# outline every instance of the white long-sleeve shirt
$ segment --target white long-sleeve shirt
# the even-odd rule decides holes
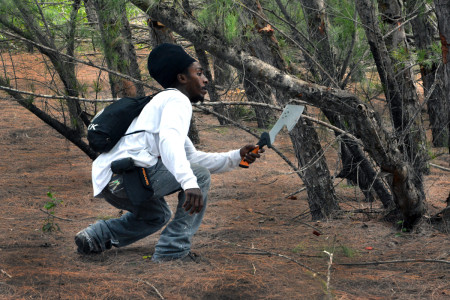
[[[93,162],[92,171],[92,177],[94,196],[98,196],[112,177],[111,162],[122,158],[131,157],[134,161],[136,166],[143,167],[150,167],[156,164],[159,156],[163,163],[180,184],[183,190],[199,187],[196,179],[190,167],[190,163],[198,164],[206,168],[212,173],[218,173],[228,171],[236,167],[241,159],[239,150],[234,150],[222,153],[207,153],[196,150],[193,144],[187,136],[192,115],[192,107],[188,98],[182,93],[175,89],[168,89],[156,95],[145,107],[140,115],[133,120],[126,133],[144,130],[141,132],[123,136],[109,152],[103,153]]]

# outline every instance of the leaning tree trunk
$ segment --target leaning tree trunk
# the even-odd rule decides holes
[[[104,54],[107,62],[108,68],[112,70],[118,71],[139,80],[141,78],[135,50],[131,40],[131,31],[126,12],[126,1],[88,0],[93,2],[98,16],[100,32],[101,34]],[[144,96],[143,86],[124,79],[112,74],[108,74],[111,87],[111,91],[114,98]]]
[[[333,183],[317,133],[310,120],[302,119],[292,130],[290,134],[294,149],[300,168],[305,170],[299,174],[307,189],[309,206],[311,214],[313,220],[328,218],[334,211],[339,209]],[[258,55],[253,55],[285,72],[286,72],[286,63],[282,57],[278,42],[272,30],[265,30],[265,28],[269,28],[267,23],[260,18],[253,16],[257,38],[261,43],[256,47],[248,47]],[[263,11],[258,0],[254,1],[245,0],[244,3],[254,12],[266,20]],[[274,89],[277,102],[283,106],[289,102],[289,95],[282,89]]]
[[[393,72],[395,79],[394,83],[400,94],[400,103],[391,101],[390,106],[395,128],[404,142],[404,153],[415,168],[418,180],[422,181],[422,173],[429,173],[429,168],[427,164],[428,156],[426,146],[426,137],[421,114],[421,108],[419,102],[412,72],[412,65],[410,56],[407,54],[410,52],[405,33],[404,26],[398,27],[403,22],[402,11],[399,1],[385,0],[378,0],[378,5],[387,36],[383,37],[389,56],[391,63],[389,67],[385,63],[386,72]],[[374,30],[380,30],[377,22],[369,23],[369,20],[377,20],[374,18],[369,18],[361,21]],[[405,53],[406,57],[399,62],[394,53]],[[381,49],[383,40],[375,41]],[[375,9],[374,6],[370,7],[374,15]],[[381,64],[376,67],[381,68]]]
[[[26,3],[21,0],[17,0],[16,4],[26,25],[26,33],[20,30],[6,20],[0,17],[0,23],[2,23],[7,27],[16,32],[33,41],[41,44],[49,48],[57,49],[51,34],[43,32]],[[76,78],[74,65],[73,61],[62,56],[55,52],[47,50],[41,47],[37,47],[39,51],[48,57],[52,63],[62,82],[68,96],[78,97],[78,83]],[[79,105],[77,100],[67,100],[67,105],[69,112],[71,126],[81,137],[84,133],[84,127],[89,121]],[[73,53],[74,47],[74,31],[76,24],[76,16],[81,2],[78,0],[73,3],[72,7],[71,18],[69,24],[69,33],[67,43],[67,50],[68,54]]]
[[[396,204],[403,213],[405,226],[412,226],[424,213],[424,201],[422,190],[416,186],[411,174],[413,170],[409,162],[405,160],[399,149],[398,143],[376,118],[376,113],[370,110],[354,95],[346,91],[325,87],[307,82],[287,74],[272,66],[250,55],[241,49],[229,46],[222,38],[195,23],[181,14],[173,7],[169,7],[163,4],[155,4],[149,0],[132,0],[130,1],[152,17],[158,19],[188,40],[196,42],[213,55],[220,57],[236,68],[252,74],[257,78],[277,88],[284,89],[290,97],[296,97],[322,109],[325,108],[332,109],[348,118],[354,134],[360,139],[366,149],[382,170],[393,175],[393,188]]]
[[[315,46],[310,49],[315,61],[323,67],[318,72],[320,75],[319,82],[324,85],[333,85],[337,80],[337,67],[334,54],[328,38],[328,23],[325,8],[324,0],[301,0],[302,5],[307,24],[307,28],[310,42]],[[372,201],[372,189],[375,191],[385,207],[391,207],[393,203],[392,197],[386,187],[378,176],[372,165],[365,156],[361,148],[352,141],[343,137],[340,144],[341,152],[342,169],[338,176],[348,179],[359,186],[368,201]],[[332,110],[324,109],[323,113],[333,125],[344,130],[348,130],[345,125],[346,121]],[[310,61],[310,69],[318,67]],[[334,133],[338,135],[341,133]]]
[[[447,122],[447,146],[450,150],[450,137],[448,134],[450,131],[450,118],[449,114],[450,102],[450,53],[448,45],[450,45],[450,2],[443,0],[434,0],[436,14],[438,21],[439,34],[440,36],[442,53],[443,75],[444,90],[443,96],[446,109],[442,112],[444,115],[442,118]]]
[[[385,43],[379,26],[373,3],[369,0],[357,0],[356,5],[360,19],[364,26],[369,44],[371,49],[390,109],[391,115],[397,136],[398,147],[404,157],[402,161],[408,162],[412,168],[408,174],[403,174],[400,179],[394,172],[393,181],[394,186],[400,184],[399,180],[406,180],[405,175],[417,191],[414,192],[418,205],[410,208],[413,215],[420,216],[423,212],[423,202],[425,198],[423,186],[423,173],[427,171],[426,162],[426,153],[425,148],[426,142],[420,115],[420,108],[416,99],[408,94],[401,92],[402,88],[399,84]],[[399,203],[403,201],[399,199],[395,199]],[[394,194],[398,197],[394,187]],[[406,219],[411,216],[405,216]]]

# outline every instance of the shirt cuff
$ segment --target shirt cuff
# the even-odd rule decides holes
[[[187,181],[182,185],[182,189],[184,190],[191,189],[195,189],[193,188],[199,189],[199,186],[195,177],[192,179]]]

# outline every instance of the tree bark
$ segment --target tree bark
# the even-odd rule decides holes
[[[427,159],[425,146],[426,142],[423,128],[420,116],[420,109],[417,99],[413,97],[410,93],[403,93],[392,64],[391,58],[383,38],[378,22],[373,3],[369,0],[358,0],[356,3],[357,10],[364,27],[371,51],[375,61],[380,79],[382,83],[387,101],[389,105],[394,127],[398,136],[398,149],[403,155],[402,161],[409,162],[410,170],[398,170],[397,175],[394,174],[394,182],[397,187],[393,188],[395,196],[399,197],[398,192],[399,178],[395,178],[401,175],[401,180],[405,180],[404,176],[409,176],[410,184],[415,187],[414,197],[416,197],[416,205],[414,210],[416,215],[423,213],[423,202],[425,198],[423,187],[423,173],[427,171],[426,161]],[[402,43],[402,35],[392,40],[392,47],[396,44]],[[396,13],[389,12],[390,19],[398,20]],[[396,199],[396,203],[402,203],[407,206],[405,199]],[[403,80],[402,83],[409,84],[409,82]],[[396,1],[388,3],[391,4]]]
[[[386,73],[390,69],[392,69],[395,80],[392,84],[396,84],[396,88],[399,92],[400,103],[394,101],[390,102],[391,113],[393,117],[395,127],[397,131],[404,140],[404,147],[403,151],[416,170],[418,181],[422,181],[422,174],[429,173],[429,168],[427,164],[428,156],[426,146],[426,137],[420,111],[421,110],[413,77],[409,46],[406,40],[406,36],[404,26],[398,27],[403,21],[402,10],[398,0],[378,0],[378,5],[385,28],[384,32],[389,34],[383,38],[391,61],[390,66],[385,63]],[[376,19],[369,18],[362,21],[368,26],[372,26],[372,30],[380,30],[377,22],[371,24],[366,21]],[[381,48],[383,40],[374,42]],[[404,56],[402,60],[397,59],[395,54]],[[375,14],[375,8],[367,6],[367,9],[372,9]],[[381,64],[376,66],[381,69]]]
[[[434,62],[426,63],[419,61],[421,76],[423,84],[425,98],[431,92],[427,105],[427,110],[429,117],[432,134],[432,142],[435,147],[443,147],[448,146],[448,139],[449,135],[448,124],[448,112],[449,108],[446,104],[446,99],[443,95],[441,75],[442,71],[438,71],[438,63]],[[427,10],[426,4],[420,0],[409,0],[405,2],[408,14],[413,16],[418,15],[411,20],[411,24],[417,51],[423,51],[424,55],[423,60],[429,60],[432,52],[432,45],[434,37],[439,35],[435,29],[430,18],[431,14]],[[431,89],[436,80],[437,82],[433,91]]]
[[[314,48],[312,50],[313,55],[320,63],[327,72],[328,76],[319,70],[318,71],[321,75],[320,81],[322,85],[328,85],[331,83],[328,74],[331,78],[336,79],[336,72],[337,68],[334,57],[333,52],[328,39],[328,23],[325,11],[325,5],[323,0],[301,0],[301,2],[305,17],[307,20],[307,27],[310,40],[314,43]]]
[[[93,160],[97,157],[97,153],[91,149],[87,143],[83,140],[76,130],[74,130],[63,123],[60,122],[37,107],[33,103],[27,99],[23,98],[21,94],[10,91],[8,92],[21,106],[25,108],[66,138],[85,153],[89,157]],[[5,86],[9,86],[8,81],[1,77],[0,78],[0,85]]]
[[[251,27],[251,38],[247,38],[245,42],[245,47],[250,54],[268,63],[276,66],[276,64],[280,59],[276,60],[276,55],[279,56],[278,47],[274,48],[270,47],[274,36],[271,29],[266,27],[268,24],[264,22],[259,18],[255,16],[248,10],[244,10],[241,16],[246,18],[248,23],[253,24]],[[249,101],[269,104],[273,104],[274,98],[274,90],[265,83],[250,77],[244,72],[244,87],[247,98]],[[259,128],[267,128],[275,120],[275,116],[272,110],[262,107],[254,107],[257,123]],[[263,13],[259,1],[244,0],[243,3],[254,11],[257,11],[261,16]],[[243,28],[248,28],[248,26],[243,26]]]
[[[301,0],[302,5],[308,26],[307,27],[310,42],[315,45],[310,49],[315,59],[322,67],[323,71],[317,70],[321,75],[318,81],[323,85],[332,85],[332,80],[337,83],[337,67],[334,54],[328,38],[328,23],[326,15],[324,0]],[[376,172],[358,145],[346,138],[342,138],[342,143],[340,143],[341,151],[342,170],[338,176],[345,178],[358,185],[363,192],[368,201],[372,201],[372,190],[373,188],[386,208],[393,205],[392,197],[381,180],[376,176]],[[333,125],[344,130],[348,130],[345,125],[346,121],[332,110],[324,109],[323,113]],[[310,68],[315,68],[315,65],[310,65]]]
[[[22,19],[26,25],[26,29],[23,31],[7,20],[4,16],[0,16],[0,23],[18,34],[47,47],[55,49],[57,48],[51,35],[46,34],[41,28],[30,8],[21,0],[16,1],[17,8],[21,15]],[[39,51],[49,58],[64,86],[66,92],[69,96],[78,97],[78,84],[75,73],[73,61],[67,59],[61,56],[57,53],[48,51],[42,48],[37,47]],[[78,102],[73,100],[67,100],[67,106],[69,111],[70,121],[70,125],[81,137],[84,133],[84,126],[90,122],[87,117],[82,111]],[[75,1],[72,8],[72,18],[68,25],[72,27],[76,26],[76,22],[74,22],[74,17],[79,8],[80,3],[79,1]],[[73,51],[74,44],[70,37],[66,48],[69,53]],[[73,29],[69,29],[69,32],[73,31]]]
[[[109,69],[121,72],[139,80],[141,78],[135,50],[131,40],[131,31],[126,12],[126,1],[88,0],[93,2],[98,16],[100,32],[102,38],[103,50],[107,63]],[[113,98],[144,96],[143,86],[113,75],[109,73],[109,79]]]
[[[450,4],[448,1],[440,0],[435,0],[435,10],[438,22],[439,34],[441,42],[442,55],[443,71],[443,97],[444,101],[443,114],[442,118],[446,121],[447,130],[447,146],[450,151],[450,136],[448,132],[450,132],[450,118],[449,114],[450,108],[450,56],[449,48],[450,40]]]
[[[318,136],[311,121],[304,119],[300,120],[290,133],[291,139],[300,168],[308,167],[306,171],[299,174],[307,189],[309,206],[311,214],[313,220],[324,219],[330,217],[334,211],[339,210],[337,199],[332,180]],[[286,72],[286,64],[282,56],[278,42],[272,30],[265,30],[265,28],[270,28],[267,23],[263,22],[260,18],[253,16],[257,37],[263,43],[249,47],[255,53],[259,53],[259,55],[252,55]],[[285,106],[288,102],[289,98],[283,89],[273,89],[277,101],[281,106]],[[266,20],[259,2],[246,0],[245,5],[257,13]]]
[[[401,154],[398,143],[385,129],[378,120],[375,112],[370,111],[355,95],[345,91],[321,86],[303,81],[293,76],[288,75],[276,68],[253,57],[241,49],[227,45],[223,39],[196,24],[177,12],[175,8],[168,7],[163,4],[154,5],[150,0],[132,0],[133,3],[152,17],[158,19],[188,40],[196,42],[213,55],[220,57],[236,68],[252,74],[256,77],[277,88],[284,89],[289,97],[297,97],[322,109],[326,108],[335,110],[336,112],[349,118],[351,128],[355,135],[361,139],[365,148],[383,171],[391,173],[394,177],[393,188],[396,204],[402,211],[406,226],[412,226],[424,213],[423,197],[420,189],[415,184],[411,175],[413,170],[410,164]]]

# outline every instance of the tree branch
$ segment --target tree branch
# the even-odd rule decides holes
[[[450,264],[450,261],[445,260],[429,259],[403,259],[405,260],[400,260],[380,261],[367,262],[355,263],[336,263],[334,264],[346,266],[373,265],[385,264],[398,263],[407,263],[422,262],[439,263]]]
[[[122,78],[132,81],[132,82],[141,84],[148,88],[149,88],[155,91],[160,91],[161,89],[152,86],[140,80],[138,80],[132,77],[115,71],[95,64],[89,61],[85,61],[63,53],[55,49],[45,46],[41,44],[28,39],[6,31],[0,29],[0,33],[4,34],[23,41],[48,51],[52,52],[57,53],[62,56],[70,59],[76,62],[90,66],[107,72],[115,75]]]

